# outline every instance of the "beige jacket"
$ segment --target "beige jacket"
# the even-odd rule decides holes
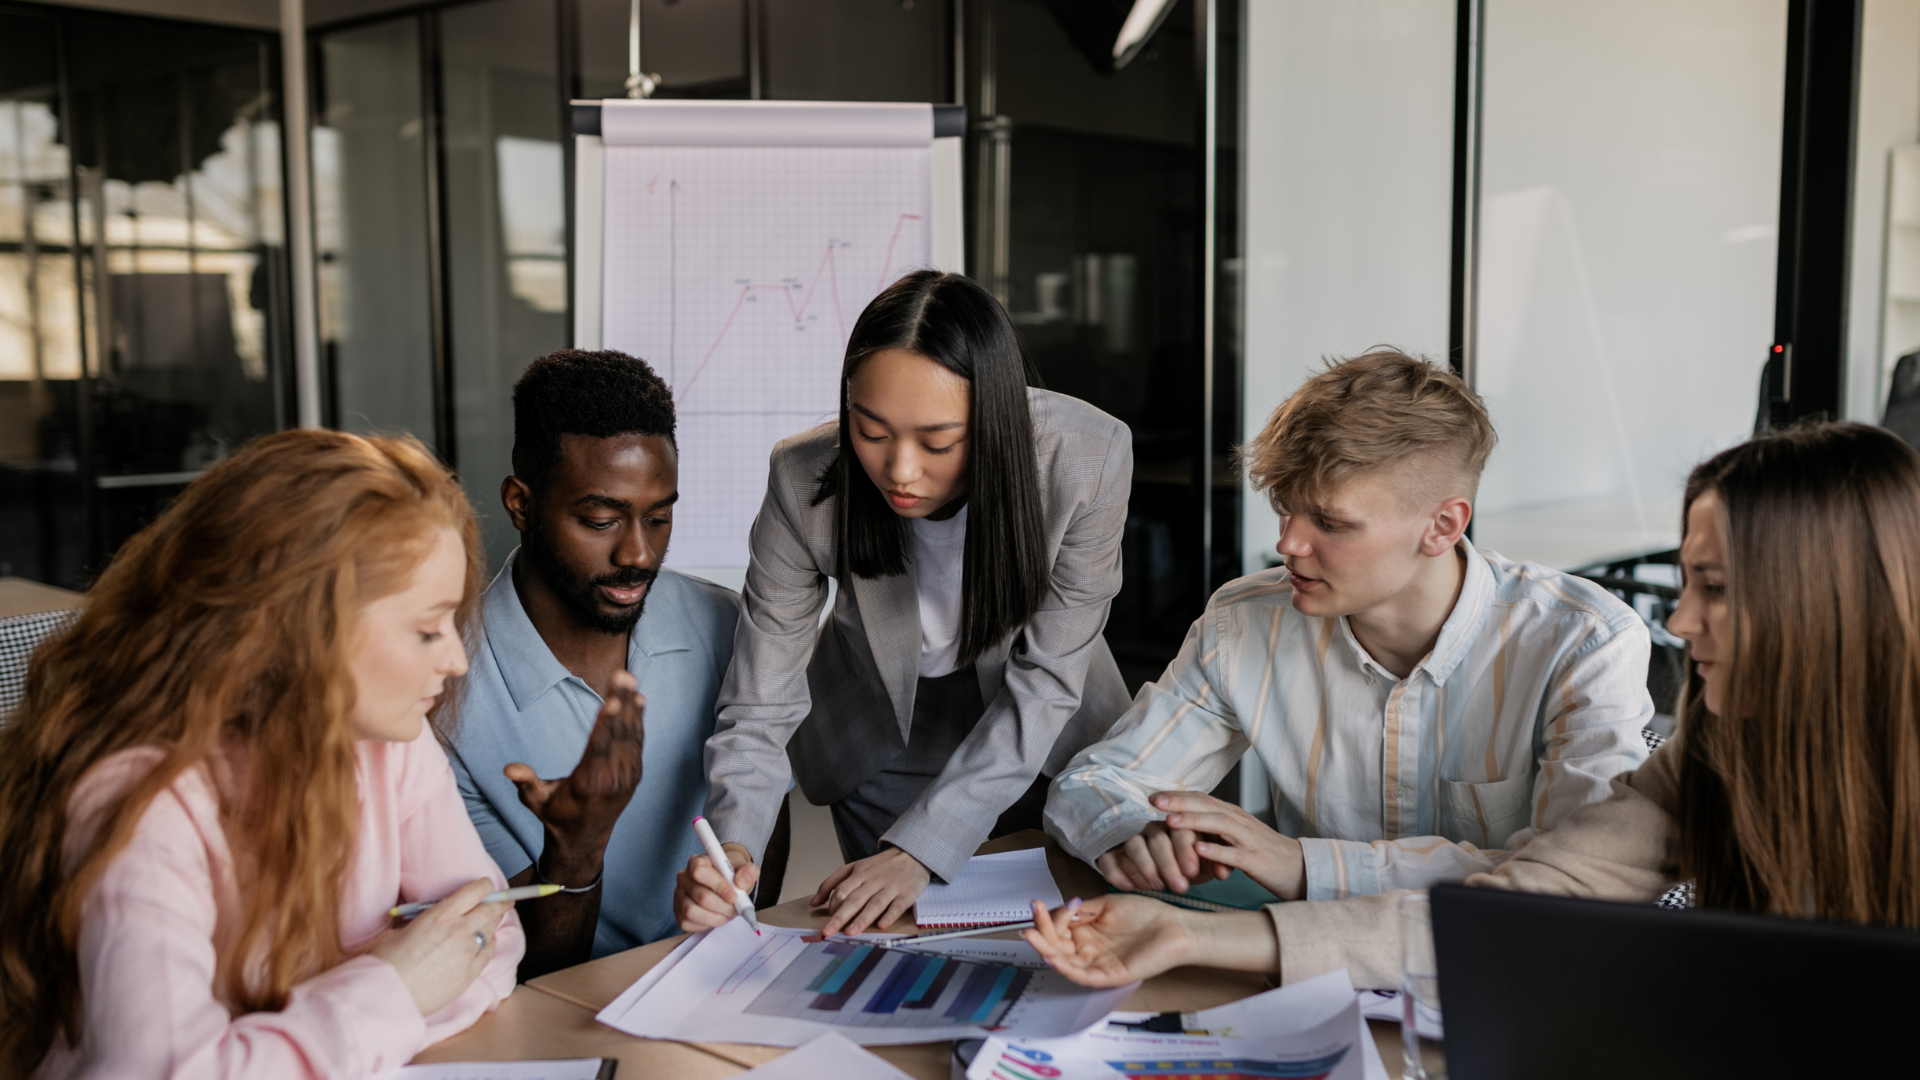
[[[1494,871],[1469,877],[1466,884],[1520,891],[1622,901],[1653,901],[1677,881],[1676,844],[1677,778],[1681,752],[1678,740],[1669,740],[1639,768],[1611,780],[1612,793],[1606,800],[1577,809],[1555,828],[1536,837]],[[1267,906],[1278,939],[1280,980],[1289,984],[1345,967],[1356,988],[1392,988],[1398,984],[1401,944],[1397,905],[1403,891],[1336,901],[1283,903]]]

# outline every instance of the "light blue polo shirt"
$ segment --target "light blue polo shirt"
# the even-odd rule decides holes
[[[628,667],[646,701],[642,781],[613,831],[606,854],[602,901],[591,954],[596,958],[679,933],[671,907],[675,875],[700,848],[690,821],[704,811],[707,789],[702,750],[715,725],[715,701],[730,659],[740,600],[730,589],[662,569],[650,589],[643,615],[629,636]],[[501,770],[512,762],[525,762],[544,780],[570,775],[584,749],[603,699],[555,658],[526,614],[511,578],[517,550],[482,597],[480,628],[464,683],[458,734],[449,755],[467,810],[489,853],[509,878],[527,868],[543,849],[544,829]]]

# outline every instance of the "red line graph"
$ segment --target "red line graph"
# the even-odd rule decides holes
[[[889,240],[881,272],[875,283],[876,294],[891,283],[889,276],[894,249],[905,222],[922,220],[919,215],[901,214],[896,221],[892,235]]]
[[[826,277],[839,339],[843,344],[847,336],[844,315],[838,293],[837,266],[834,255],[837,241],[828,241],[802,300],[796,305],[794,295],[796,282],[780,284],[745,284],[711,345],[679,393],[682,407],[697,382],[726,339],[737,317],[755,292],[776,291],[786,300],[792,322],[799,325],[812,307],[822,276]],[[922,220],[919,215],[900,214],[887,247],[876,292],[886,284],[895,247],[905,222]]]

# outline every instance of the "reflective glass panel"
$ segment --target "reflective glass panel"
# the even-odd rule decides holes
[[[510,389],[530,360],[568,344],[564,170],[553,0],[489,0],[447,9],[440,15],[451,316],[457,462],[479,516],[491,563],[497,567],[518,540],[499,503],[500,482],[510,472],[513,429]]]
[[[320,327],[331,424],[349,431],[407,431],[434,445],[432,338],[419,20],[402,18],[322,36],[316,51],[318,88],[313,148]]]

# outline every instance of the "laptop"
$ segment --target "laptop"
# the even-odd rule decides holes
[[[1920,933],[1782,918],[1550,897],[1447,884],[1430,892],[1448,1065],[1451,1080],[1678,1078],[1690,1080],[1920,1075],[1920,1041],[1908,1026],[1920,1018]]]

